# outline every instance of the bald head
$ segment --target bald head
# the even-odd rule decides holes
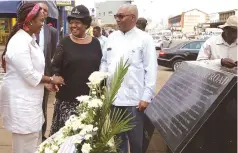
[[[116,20],[120,30],[124,32],[126,32],[130,30],[134,27],[135,27],[138,17],[138,10],[136,6],[137,5],[126,4],[124,5],[123,5],[119,8],[117,13],[115,17],[116,17]]]

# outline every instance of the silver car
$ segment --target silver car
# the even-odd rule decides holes
[[[172,40],[164,36],[158,36],[161,38],[153,40],[155,41],[156,48],[159,49],[157,50],[164,48],[169,48],[170,44],[171,44]]]

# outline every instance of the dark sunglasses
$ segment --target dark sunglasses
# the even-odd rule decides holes
[[[114,18],[117,19],[117,18],[121,20],[122,19],[127,16],[131,16],[132,14],[125,15],[121,14],[118,14],[114,15]]]

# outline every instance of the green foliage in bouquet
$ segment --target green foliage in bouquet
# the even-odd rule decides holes
[[[99,114],[103,114],[99,116],[94,120],[98,120],[98,125],[99,129],[97,135],[96,133],[95,145],[95,149],[92,150],[92,153],[109,153],[116,152],[116,149],[120,142],[120,140],[115,138],[114,136],[122,132],[125,132],[133,128],[133,125],[130,125],[129,122],[132,118],[129,117],[130,114],[126,113],[126,111],[123,111],[119,109],[111,109],[111,107],[116,98],[118,91],[121,86],[123,79],[126,74],[128,70],[129,66],[121,60],[116,69],[114,75],[113,79],[111,80],[110,87],[108,88],[104,88],[103,92],[105,96],[105,98],[102,109],[101,109]],[[114,137],[114,143],[115,143],[114,147],[108,146],[107,143],[113,139]]]
[[[90,87],[90,91],[89,95],[84,95],[77,98],[80,103],[76,110],[76,114],[71,116],[66,122],[64,127],[63,127],[55,134],[42,143],[38,149],[37,153],[63,153],[68,150],[75,150],[71,153],[117,153],[118,146],[121,141],[115,137],[118,134],[132,129],[133,125],[128,124],[133,118],[129,117],[128,113],[119,109],[112,109],[112,105],[116,98],[117,93],[120,88],[123,81],[124,77],[128,71],[129,65],[121,59],[116,68],[114,75],[110,81],[110,85],[106,87],[105,80],[109,77],[108,73],[100,72],[94,72],[90,75],[89,80],[88,86]],[[105,81],[102,83],[103,79]]]

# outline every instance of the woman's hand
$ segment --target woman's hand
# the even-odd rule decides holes
[[[52,84],[57,85],[61,85],[59,86],[64,85],[65,85],[64,79],[60,76],[53,76],[50,82]]]
[[[48,83],[44,84],[44,86],[48,91],[52,92],[56,92],[56,89],[55,89],[53,84],[46,84]]]

